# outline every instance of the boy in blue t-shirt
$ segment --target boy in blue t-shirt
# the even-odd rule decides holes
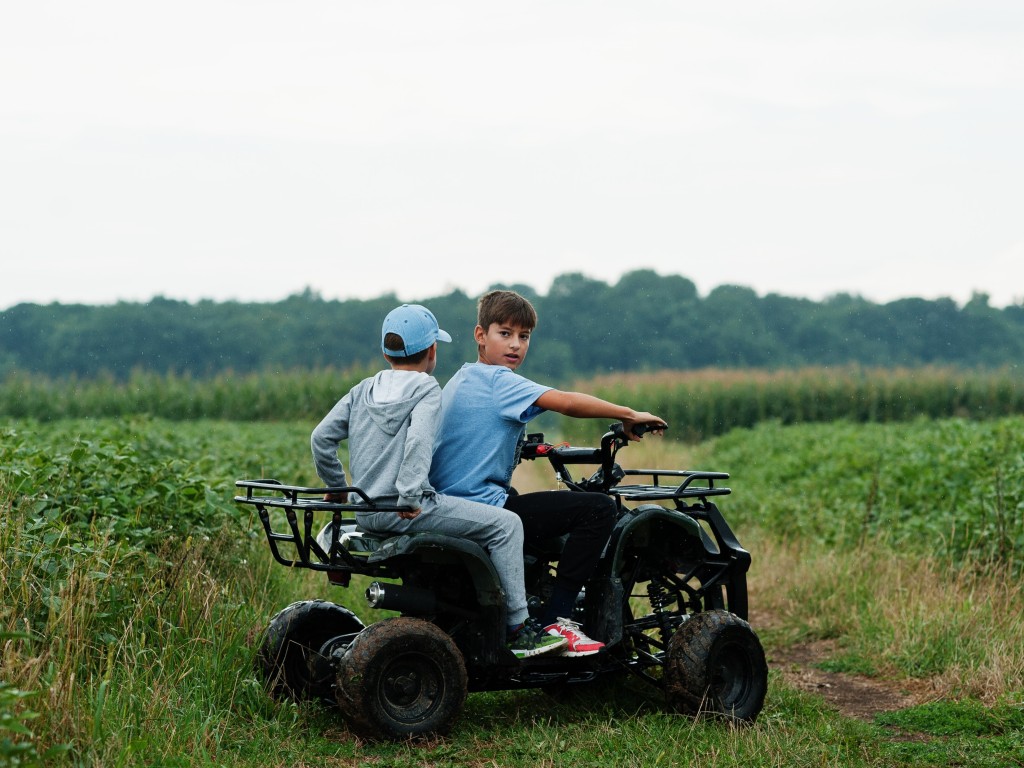
[[[517,494],[510,485],[526,423],[547,409],[577,418],[604,418],[622,422],[631,440],[634,425],[665,427],[665,421],[649,413],[640,412],[582,393],[561,391],[535,383],[514,372],[525,358],[538,317],[529,301],[514,291],[497,290],[485,294],[479,301],[475,337],[478,347],[478,362],[465,364],[443,388],[441,418],[430,471],[430,484],[441,493],[499,506],[516,513],[523,522],[525,540],[537,542],[568,534],[559,562],[554,591],[540,619],[548,634],[566,636],[568,643],[562,654],[578,657],[597,653],[604,644],[590,638],[569,618],[582,585],[592,575],[615,521],[615,501],[606,494],[558,491]]]

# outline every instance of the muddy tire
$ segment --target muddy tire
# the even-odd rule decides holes
[[[467,693],[467,673],[461,653],[450,637],[436,626],[420,619],[401,617],[383,620],[364,629],[346,649],[338,663],[336,693],[338,705],[353,731],[366,738],[395,740],[428,735],[442,735],[448,732],[462,709]]]
[[[669,642],[664,671],[665,687],[671,705],[680,711],[694,716],[704,714],[723,718],[736,723],[753,723],[763,707],[767,689],[767,664],[762,646],[756,634],[744,620],[724,610],[713,610],[693,615],[675,632]]]
[[[316,698],[334,702],[334,676],[329,655],[335,646],[343,645],[365,627],[358,617],[346,608],[324,600],[310,600],[293,603],[272,618],[264,634],[256,660],[257,669],[261,674],[271,695],[279,699],[299,700]]]

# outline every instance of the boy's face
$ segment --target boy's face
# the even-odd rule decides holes
[[[500,365],[514,370],[524,361],[529,347],[532,330],[511,324],[499,323],[492,323],[487,329],[477,326],[474,335],[478,346],[479,362],[491,365]]]

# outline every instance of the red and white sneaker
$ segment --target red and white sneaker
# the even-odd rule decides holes
[[[604,647],[604,643],[594,640],[582,632],[580,625],[576,622],[560,617],[557,622],[545,627],[546,634],[565,637],[569,643],[557,655],[572,657],[588,656],[599,652]]]

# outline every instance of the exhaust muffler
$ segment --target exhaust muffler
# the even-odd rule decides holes
[[[391,610],[414,615],[435,615],[438,611],[438,601],[432,591],[418,587],[378,582],[374,581],[368,587],[365,594],[368,604],[373,608]]]

